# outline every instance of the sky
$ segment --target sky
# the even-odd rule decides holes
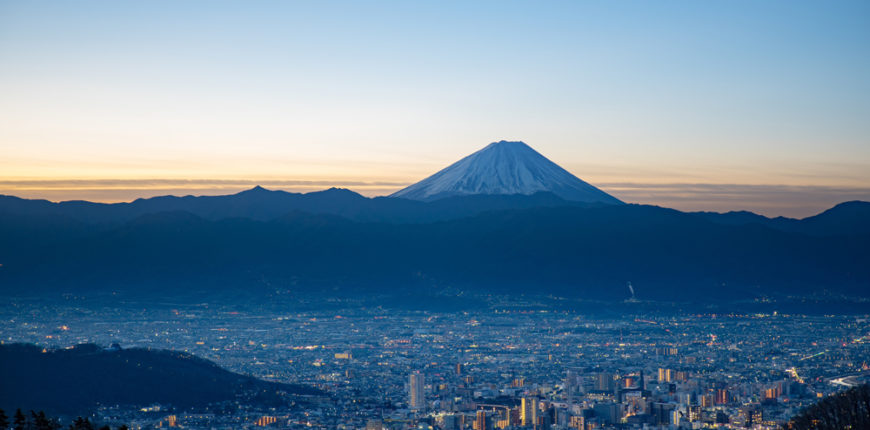
[[[37,2],[0,0],[0,194],[54,200],[126,201],[154,195],[226,194],[258,185],[298,192],[338,186],[370,196],[390,194],[497,140],[521,140],[577,176],[627,202],[653,204],[685,210],[751,210],[771,216],[809,216],[845,200],[870,200],[870,2],[864,1],[643,1],[271,2],[261,1]]]

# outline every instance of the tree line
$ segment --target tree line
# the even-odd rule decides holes
[[[64,428],[59,419],[47,416],[43,411],[36,412],[31,410],[29,414],[24,414],[20,408],[15,412],[10,423],[10,418],[6,415],[4,410],[0,409],[0,430],[60,430]],[[112,430],[110,426],[106,425],[98,427],[87,418],[78,417],[71,422],[66,428],[70,430]],[[128,430],[127,425],[120,425],[116,430]]]

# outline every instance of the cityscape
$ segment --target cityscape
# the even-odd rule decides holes
[[[287,409],[252,409],[241,405],[228,411],[180,410],[160,403],[133,410],[104,405],[92,417],[96,422],[125,423],[132,428],[198,428],[481,429],[738,428],[777,429],[804,407],[832,393],[866,383],[870,377],[870,321],[865,317],[823,315],[813,316],[772,313],[655,315],[626,317],[598,317],[526,306],[523,297],[503,297],[492,307],[455,313],[336,307],[336,311],[256,312],[240,307],[207,304],[110,307],[82,297],[69,297],[64,301],[36,306],[32,299],[13,301],[0,307],[0,328],[5,342],[28,342],[48,348],[86,343],[185,351],[210,360],[230,370],[273,381],[309,384],[326,392],[306,405]]]

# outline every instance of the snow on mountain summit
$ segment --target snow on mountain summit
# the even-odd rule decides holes
[[[481,194],[522,194],[529,195],[538,192],[551,192],[564,199],[573,201],[621,204],[620,200],[583,181],[543,156],[522,141],[504,141],[494,142],[425,179],[393,194],[390,196],[418,200],[429,201],[454,196]]]

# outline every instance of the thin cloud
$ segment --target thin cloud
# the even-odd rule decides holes
[[[151,188],[157,187],[170,189],[175,188],[196,187],[211,188],[215,187],[262,186],[270,185],[278,187],[319,186],[325,187],[342,186],[405,186],[405,182],[373,181],[310,180],[282,180],[264,179],[260,180],[210,179],[40,179],[38,180],[0,180],[0,189],[114,189],[121,188],[128,189]]]
[[[604,183],[598,185],[604,190],[627,202],[652,204],[690,211],[717,211],[748,210],[770,216],[781,216],[803,217],[813,215],[841,202],[853,200],[870,200],[870,187],[851,187],[792,185],[744,184],[711,184],[699,183],[683,184],[679,183],[659,184],[625,183]]]
[[[803,217],[813,215],[844,201],[855,200],[870,200],[870,187],[746,184],[675,183],[653,184],[630,182],[596,183],[602,189],[626,202],[657,205],[687,211],[718,211],[747,210],[770,216]],[[230,194],[259,185],[269,189],[277,189],[294,192],[310,192],[332,187],[348,188],[367,196],[387,195],[409,184],[408,182],[386,181],[252,179],[41,179],[0,180],[0,193],[27,198],[36,198],[58,201],[78,199],[107,202],[131,201],[138,198],[166,195],[207,195]]]

